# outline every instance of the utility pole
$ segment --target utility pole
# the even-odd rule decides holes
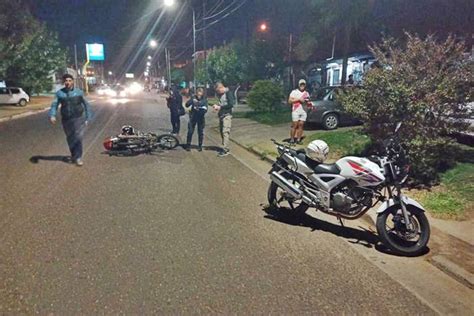
[[[172,87],[171,86],[171,67],[170,54],[169,49],[165,47],[165,51],[166,67],[166,75],[168,78],[168,88]]]
[[[192,6],[193,22],[193,64],[193,84],[194,92],[196,89],[196,47],[196,26],[195,11],[193,7]]]
[[[207,86],[208,72],[207,53],[207,45],[206,26],[206,0],[204,0],[203,3],[203,24],[204,22],[203,29],[203,44],[204,54],[205,74],[205,80],[206,78],[205,87],[205,94],[207,97]]]
[[[293,38],[292,33],[290,33],[289,38],[289,66],[290,64],[289,71],[289,75],[290,91],[293,89],[295,84],[294,79],[293,69],[292,60],[292,52]]]
[[[79,72],[77,56],[77,46],[78,45],[74,44],[74,52],[75,66],[76,72],[75,85],[78,86],[78,82],[79,82],[78,80]]]
[[[88,48],[86,43],[86,62],[83,67],[83,71],[85,82],[85,93],[87,96],[89,92],[88,88],[87,75],[87,66],[88,66],[90,62],[89,57],[89,53]]]

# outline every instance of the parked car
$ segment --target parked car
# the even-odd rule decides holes
[[[336,95],[343,89],[347,87],[337,86],[332,87],[326,87],[318,89],[311,97],[311,101],[313,105],[313,108],[308,108],[307,113],[308,113],[307,122],[319,124],[325,129],[330,130],[335,129],[341,125],[349,125],[358,124],[361,122],[346,113],[341,105],[337,100]],[[351,87],[352,89],[357,87]]]
[[[29,95],[21,88],[17,87],[4,87],[0,88],[0,104],[14,104],[22,107],[26,106],[30,99]]]

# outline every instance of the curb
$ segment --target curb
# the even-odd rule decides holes
[[[21,113],[8,116],[1,118],[0,119],[0,123],[20,118],[29,116],[35,114],[44,112],[48,110],[49,110],[50,107],[49,106],[44,108],[36,110],[31,110]]]
[[[246,146],[242,144],[234,139],[230,138],[231,141],[239,146],[244,149],[248,151],[253,154],[257,155],[260,159],[267,162],[271,164],[275,163],[276,160],[275,159],[263,154],[263,153],[260,152],[251,147]]]
[[[474,289],[474,275],[442,255],[435,255],[428,260],[430,263],[461,283],[471,289]]]

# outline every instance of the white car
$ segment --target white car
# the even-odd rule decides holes
[[[22,107],[26,106],[30,99],[29,95],[21,88],[15,87],[4,87],[0,88],[0,104],[15,104]]]

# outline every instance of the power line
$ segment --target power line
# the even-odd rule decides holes
[[[204,30],[217,23],[221,21],[239,9],[247,2],[247,0],[243,0],[240,5],[239,5],[235,8],[217,20],[214,21],[208,24],[207,26],[196,30],[196,32]]]
[[[210,16],[202,18],[205,20],[211,19],[216,17],[224,12],[228,9],[232,7],[235,3],[237,1],[233,0],[232,3],[219,12]]]

